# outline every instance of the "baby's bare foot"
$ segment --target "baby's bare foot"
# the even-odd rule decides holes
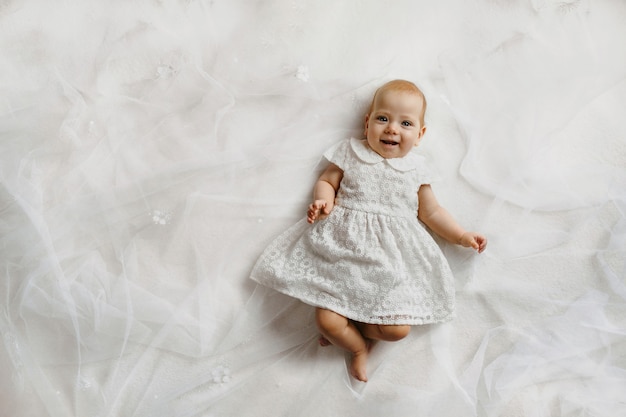
[[[318,339],[318,342],[320,346],[325,347],[331,345],[331,343],[328,339],[321,335],[320,336]]]
[[[352,376],[359,380],[363,382],[367,382],[367,375],[366,371],[367,365],[367,360],[370,353],[376,341],[369,339],[365,339],[366,344],[365,351],[357,353],[353,355],[350,367],[350,372]]]
[[[350,366],[350,374],[358,380],[363,382],[367,382],[367,375],[366,371],[368,352],[369,354],[367,347],[364,351],[353,354]]]

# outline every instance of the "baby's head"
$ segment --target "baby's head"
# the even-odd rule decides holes
[[[419,88],[409,81],[401,80],[394,80],[383,85],[375,93],[367,115],[365,119],[365,135],[370,148],[385,158],[400,158],[406,156],[413,148],[419,144],[426,130],[424,122],[424,117],[426,106],[426,101],[424,95]]]
[[[413,83],[406,80],[397,79],[387,82],[376,90],[368,111],[368,116],[372,112],[375,106],[377,98],[379,98],[384,92],[397,92],[410,94],[414,94],[420,98],[422,106],[420,112],[420,127],[425,127],[425,121],[424,119],[427,106],[427,102],[424,93]]]

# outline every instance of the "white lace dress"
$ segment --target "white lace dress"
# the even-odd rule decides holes
[[[328,217],[311,225],[304,218],[284,232],[266,248],[253,269],[251,279],[311,305],[332,310],[355,321],[378,324],[407,324],[412,325],[447,321],[453,317],[455,301],[453,279],[449,266],[439,247],[417,218],[418,201],[417,192],[421,185],[430,183],[431,175],[422,157],[412,152],[403,158],[385,159],[369,148],[366,141],[352,138],[344,141],[327,151],[324,156],[344,171],[334,209]]]

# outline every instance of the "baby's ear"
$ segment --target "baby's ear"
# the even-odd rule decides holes
[[[367,114],[366,113],[365,120],[364,135],[367,136],[367,134],[369,118],[369,116],[371,115]]]
[[[424,135],[426,131],[426,126],[422,126],[420,130],[417,138],[414,144],[415,147],[417,147],[423,138]]]

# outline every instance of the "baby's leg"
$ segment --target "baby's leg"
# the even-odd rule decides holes
[[[363,337],[374,340],[391,341],[397,341],[406,337],[410,333],[411,326],[407,325],[381,325],[362,323],[355,323]]]
[[[353,323],[345,317],[338,314],[332,311],[318,308],[316,310],[316,320],[318,328],[324,337],[333,344],[346,350],[352,353],[352,359],[350,369],[351,375],[363,382],[367,382],[366,368],[368,352],[368,343]]]

